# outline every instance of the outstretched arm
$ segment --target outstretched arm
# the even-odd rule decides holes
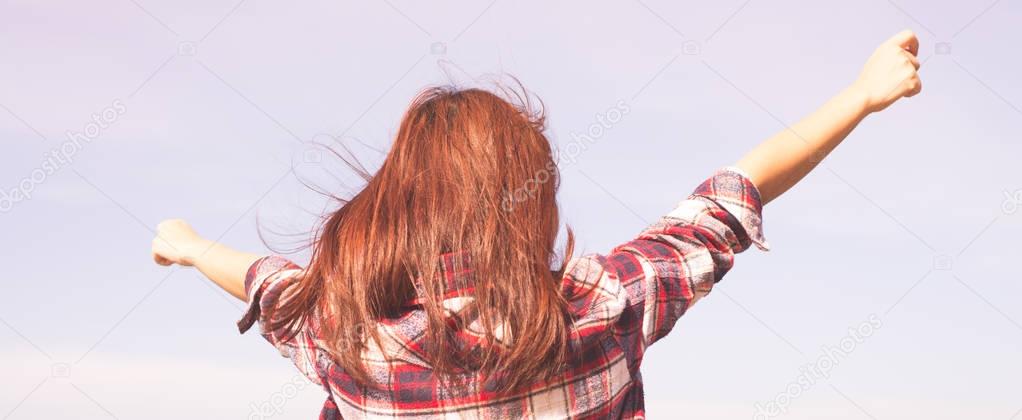
[[[764,250],[769,248],[762,230],[762,206],[785,192],[816,166],[822,158],[835,148],[866,115],[883,109],[900,98],[918,94],[920,86],[917,74],[918,62],[915,57],[919,44],[912,32],[904,31],[882,44],[869,59],[857,80],[811,115],[762,143],[735,164],[736,168],[724,168],[705,181],[673,210],[630,241],[616,247],[605,257],[598,256],[578,263],[570,274],[575,279],[604,276],[603,268],[612,275],[606,277],[603,297],[609,318],[625,341],[630,339],[635,358],[640,358],[647,347],[668,334],[681,316],[700,299],[708,294],[733,266],[736,255],[754,245]],[[586,328],[595,324],[592,319],[586,319]]]
[[[831,99],[815,112],[762,143],[737,162],[736,166],[744,170],[759,190],[764,204],[781,195],[803,178],[853,130],[861,120],[871,113],[880,111],[902,97],[910,97],[920,92],[921,84],[917,72],[920,64],[916,56],[918,49],[918,40],[911,31],[905,30],[880,45],[868,60],[856,81]]]
[[[157,234],[152,243],[152,255],[157,264],[166,265],[179,264],[185,266],[194,266],[203,274],[229,293],[243,301],[247,301],[244,284],[247,271],[261,256],[237,251],[219,243],[202,238],[183,220],[174,219],[161,222],[157,227]]]
[[[237,251],[216,242],[202,238],[184,220],[172,219],[159,223],[152,247],[153,259],[160,265],[179,264],[185,266],[194,266],[207,277],[232,295],[248,303],[248,310],[238,322],[239,332],[244,333],[258,321],[261,335],[279,350],[281,355],[291,359],[298,369],[314,384],[323,384],[324,374],[316,363],[320,355],[318,347],[306,344],[312,342],[308,330],[308,323],[293,336],[283,329],[271,328],[270,318],[276,311],[261,309],[276,307],[288,286],[294,283],[301,268],[279,256],[264,256]],[[248,284],[250,296],[246,294],[246,280]]]

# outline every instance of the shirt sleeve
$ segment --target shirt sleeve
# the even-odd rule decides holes
[[[754,244],[763,251],[769,250],[762,231],[762,205],[759,192],[743,171],[732,166],[720,170],[697,187],[694,192],[666,215],[640,233],[637,238],[614,248],[601,262],[616,280],[627,300],[616,326],[620,333],[638,338],[636,352],[640,357],[646,347],[668,334],[685,311],[711,291],[712,287],[732,268],[735,254],[742,252]]]
[[[301,267],[287,259],[279,256],[267,256],[256,261],[248,269],[245,280],[245,292],[249,303],[248,310],[237,323],[240,332],[244,333],[258,322],[261,335],[285,357],[290,358],[302,374],[318,385],[324,385],[321,370],[317,367],[319,354],[308,321],[298,333],[289,338],[283,330],[273,330],[269,327],[276,308],[290,297],[289,288],[297,282],[302,271]]]

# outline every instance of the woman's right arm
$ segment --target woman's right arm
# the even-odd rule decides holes
[[[157,227],[157,233],[152,243],[152,254],[155,262],[161,265],[179,264],[185,266],[194,266],[204,275],[233,296],[243,301],[248,301],[245,284],[246,275],[251,266],[263,256],[238,251],[219,243],[204,238],[197,234],[187,222],[179,219],[172,219],[161,222]]]
[[[260,326],[260,334],[284,356],[290,358],[300,371],[316,384],[322,384],[324,374],[317,363],[319,347],[311,344],[310,324],[306,323],[298,334],[290,334],[282,329],[271,329],[271,320],[279,303],[286,300],[291,286],[297,282],[302,271],[301,267],[283,257],[274,255],[265,256],[238,251],[202,237],[185,220],[171,219],[159,223],[152,245],[152,256],[156,263],[166,266],[176,264],[195,267],[204,275],[233,296],[248,303],[248,309],[237,324],[240,332],[244,333],[258,322]]]
[[[781,195],[804,177],[852,131],[861,120],[871,113],[882,110],[900,98],[914,96],[922,89],[917,70],[920,64],[916,56],[919,45],[916,36],[906,29],[880,45],[866,63],[858,79],[812,114],[765,141],[743,157],[735,166],[744,170],[760,190],[764,204]]]

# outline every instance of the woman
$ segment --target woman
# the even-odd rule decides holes
[[[866,116],[920,91],[917,37],[905,30],[882,44],[869,59],[857,80],[810,116],[764,142],[733,165],[717,172],[659,221],[605,255],[571,256],[571,231],[559,267],[551,271],[559,225],[556,200],[557,172],[550,144],[543,134],[543,117],[530,112],[527,99],[519,97],[516,105],[484,90],[430,89],[417,98],[405,115],[393,145],[380,170],[369,179],[365,188],[329,216],[318,232],[309,266],[304,269],[281,257],[242,253],[200,237],[181,219],[161,222],[152,247],[157,263],[194,266],[218,285],[251,306],[238,325],[242,333],[257,321],[264,337],[329,394],[320,417],[514,417],[632,418],[644,416],[640,363],[646,348],[669,333],[678,318],[719,281],[732,266],[734,255],[753,245],[767,249],[761,226],[761,208],[798,182]]]

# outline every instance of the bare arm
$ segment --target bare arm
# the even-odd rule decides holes
[[[243,301],[247,301],[244,283],[248,268],[262,256],[238,251],[221,244],[202,238],[184,220],[172,219],[160,223],[157,228],[157,236],[153,239],[152,250],[153,258],[158,264],[165,265],[179,264],[185,266],[194,266],[208,278],[232,295]]]
[[[745,171],[760,191],[764,205],[781,195],[807,175],[826,156],[869,114],[882,110],[900,98],[913,96],[921,91],[921,85],[917,72],[919,64],[916,54],[918,50],[918,40],[912,32],[906,30],[889,39],[879,46],[867,62],[857,80],[826,103],[812,114],[760,144],[742,158],[736,165]]]
[[[762,143],[735,164],[747,173],[750,179],[759,189],[764,204],[784,193],[807,174],[855,128],[858,123],[870,113],[882,110],[900,98],[913,96],[920,91],[921,85],[916,72],[919,63],[915,56],[918,49],[918,40],[910,31],[903,31],[885,42],[873,53],[856,81],[809,116]],[[195,267],[222,288],[239,299],[246,300],[244,283],[248,268],[262,256],[236,251],[226,246],[201,237],[183,220],[166,220],[159,225],[152,247],[153,259],[161,265],[177,264]]]

